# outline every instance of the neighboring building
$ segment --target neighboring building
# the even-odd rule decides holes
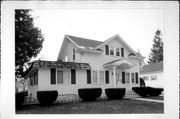
[[[140,76],[145,82],[146,86],[156,87],[158,88],[162,88],[164,87],[163,72],[163,61],[160,61],[160,62],[147,65],[144,65],[141,71],[140,72]]]
[[[78,94],[78,88],[92,88],[99,87],[103,89],[108,88],[126,88],[126,90],[130,90],[134,87],[140,87],[139,72],[140,67],[138,62],[144,58],[140,54],[136,52],[118,35],[116,35],[103,42],[73,36],[65,35],[57,60],[58,61],[37,61],[33,62],[31,66],[27,72],[26,79],[30,80],[29,86],[30,84],[29,90],[35,97],[36,91],[41,90],[58,90],[58,94]]]

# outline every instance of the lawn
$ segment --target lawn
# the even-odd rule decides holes
[[[25,105],[20,109],[16,110],[16,113],[19,114],[129,114],[136,113],[134,114],[140,113],[138,114],[155,113],[163,113],[164,111],[164,105],[163,103],[159,103],[144,101],[140,101],[128,99],[124,99],[122,100],[106,100],[102,101],[86,102],[67,103],[62,104],[64,103],[55,104],[51,106],[30,105]]]

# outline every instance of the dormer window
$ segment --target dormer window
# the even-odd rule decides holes
[[[114,55],[114,50],[112,46],[110,48],[110,55]]]
[[[120,56],[120,49],[118,48],[116,48],[116,56]]]

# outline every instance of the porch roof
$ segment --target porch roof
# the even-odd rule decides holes
[[[120,58],[122,59],[118,59],[104,64],[103,66],[107,67],[110,66],[120,66],[122,68],[128,68],[134,66],[135,66],[135,64],[127,59],[125,58]]]
[[[85,69],[83,70],[87,69],[91,69],[90,65],[88,63],[84,63],[70,62],[53,61],[47,61],[43,60],[45,61],[39,60],[35,60],[37,61],[32,62],[30,66],[25,72],[25,77],[32,71],[35,69],[44,68],[55,68],[70,69]]]

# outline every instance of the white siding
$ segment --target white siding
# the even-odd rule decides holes
[[[47,90],[58,90],[58,94],[60,95],[65,94],[78,94],[78,89],[81,88],[89,88],[98,87],[96,88],[101,87],[103,89],[112,87],[111,84],[87,84],[87,74],[86,70],[76,70],[76,84],[58,84],[54,85],[50,84],[50,69],[40,69],[39,72],[39,89],[40,91]]]
[[[163,88],[164,86],[163,73],[164,72],[155,72],[153,73],[141,74],[141,77],[148,76],[149,77],[147,82],[147,80],[145,80],[146,87],[147,86],[155,87],[159,88]],[[157,80],[151,80],[150,76],[151,77],[152,76],[157,76]]]

